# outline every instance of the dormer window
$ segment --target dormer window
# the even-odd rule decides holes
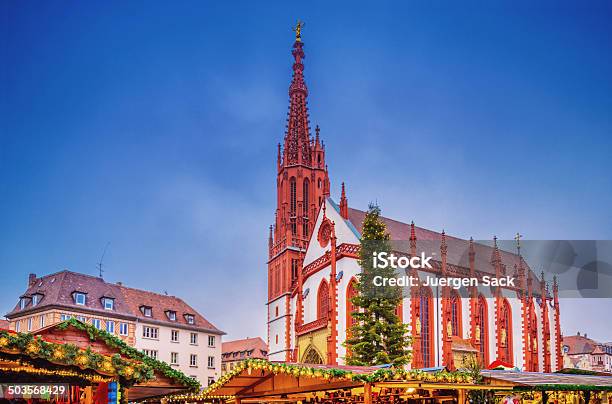
[[[186,320],[188,324],[194,324],[195,322],[195,320],[194,315],[190,314],[186,314],[185,317]]]
[[[86,303],[86,294],[81,292],[74,292],[73,296],[75,304],[80,305],[85,305]]]
[[[176,311],[171,311],[170,310],[166,311],[166,313],[167,316],[170,321],[176,321]]]
[[[36,306],[40,301],[42,299],[42,295],[37,293],[32,295],[32,306]]]
[[[104,297],[102,299],[103,306],[105,310],[114,310],[114,298]]]
[[[26,297],[21,297],[20,301],[19,302],[19,306],[22,311],[27,305],[28,298]]]
[[[152,317],[152,308],[149,306],[141,306],[141,312],[142,312],[144,316],[148,317]]]

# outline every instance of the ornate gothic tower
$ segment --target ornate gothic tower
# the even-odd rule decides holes
[[[268,273],[268,301],[269,331],[268,340],[270,356],[276,360],[291,360],[290,311],[290,296],[297,283],[298,272],[301,268],[303,256],[312,231],[318,210],[325,197],[329,195],[330,184],[325,159],[325,149],[320,139],[318,125],[315,130],[316,136],[311,139],[307,103],[308,90],[303,75],[305,57],[300,32],[302,26],[300,22],[295,28],[296,38],[292,51],[293,59],[293,76],[289,91],[290,100],[284,146],[278,145],[277,166],[277,206],[275,214],[275,225],[270,227]]]

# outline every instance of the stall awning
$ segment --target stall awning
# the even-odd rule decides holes
[[[35,377],[70,379],[88,385],[117,380],[125,387],[130,401],[134,401],[171,394],[196,390],[199,386],[198,382],[167,364],[148,357],[115,336],[75,319],[71,319],[39,330],[35,334],[23,333],[0,329],[0,373],[23,379],[25,373]]]
[[[444,389],[462,387],[468,389],[475,388],[469,375],[463,372],[448,372],[444,370],[432,372],[420,370],[405,370],[389,368],[353,366],[334,366],[291,363],[277,363],[256,359],[251,359],[240,363],[230,372],[224,375],[217,381],[197,395],[186,395],[170,397],[174,401],[203,401],[215,398],[239,398],[245,402],[258,397],[266,397],[268,402],[273,396],[281,400],[290,395],[298,395],[307,393],[363,387],[367,385],[394,388],[416,387],[421,388]]]
[[[482,375],[487,379],[495,380],[513,384],[517,386],[526,386],[541,390],[552,389],[581,390],[585,386],[589,386],[593,389],[599,388],[612,389],[612,376],[581,375],[575,374],[549,373],[526,372],[499,370],[483,370]]]

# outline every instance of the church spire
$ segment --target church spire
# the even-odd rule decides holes
[[[308,90],[304,80],[304,67],[303,60],[305,56],[303,49],[304,44],[301,39],[301,30],[303,25],[299,20],[297,26],[293,29],[296,33],[296,39],[293,46],[292,53],[294,58],[292,83],[289,88],[290,103],[288,117],[287,131],[285,136],[284,153],[284,166],[303,164],[310,167],[312,163],[311,142],[309,131],[309,120],[307,102]]]

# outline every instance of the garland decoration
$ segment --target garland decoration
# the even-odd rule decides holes
[[[69,343],[63,344],[46,341],[39,336],[26,333],[14,333],[4,330],[0,330],[0,353],[12,355],[22,355],[31,359],[42,359],[54,364],[64,366],[76,366],[82,370],[93,371],[107,376],[120,377],[129,385],[154,379],[154,373],[152,368],[146,364],[132,360],[124,359],[118,354],[110,356],[94,352],[90,348],[82,349],[75,345]],[[61,375],[75,372],[64,370],[36,369],[32,365],[21,367],[20,371],[34,372],[40,370],[41,374],[45,372]],[[21,365],[26,362],[20,361]]]
[[[9,360],[3,360],[3,364],[0,368],[0,374],[5,373],[23,373],[47,376],[58,376],[64,378],[74,378],[87,381],[95,384],[103,382],[105,383],[113,381],[113,377],[107,377],[97,374],[90,374],[82,372],[78,372],[73,370],[38,368],[32,364],[25,360],[19,360],[15,361]]]
[[[263,359],[248,359],[237,364],[232,371],[226,373],[213,383],[205,388],[199,394],[184,394],[168,397],[168,401],[200,401],[220,396],[214,394],[216,391],[245,370],[250,374],[255,371],[263,371],[277,374],[285,374],[297,377],[322,378],[326,380],[339,379],[370,383],[391,380],[403,380],[410,381],[414,380],[444,383],[472,383],[472,378],[468,373],[459,371],[451,372],[444,370],[433,373],[425,372],[421,370],[406,370],[397,368],[382,368],[370,373],[357,373],[347,370],[332,368],[319,368],[301,364],[279,363],[273,363]],[[233,398],[233,396],[222,396],[226,398]]]
[[[131,359],[141,362],[151,369],[152,378],[154,378],[154,371],[157,371],[163,375],[177,382],[190,390],[197,391],[200,387],[200,383],[195,379],[187,376],[179,370],[173,368],[165,362],[159,361],[148,356],[142,352],[129,345],[119,338],[103,330],[98,329],[89,324],[84,323],[74,318],[72,318],[60,323],[56,327],[62,331],[70,327],[86,332],[91,340],[100,340],[109,346],[118,350],[123,355]],[[136,374],[137,369],[132,369],[127,371]],[[101,366],[110,366],[108,364]]]

